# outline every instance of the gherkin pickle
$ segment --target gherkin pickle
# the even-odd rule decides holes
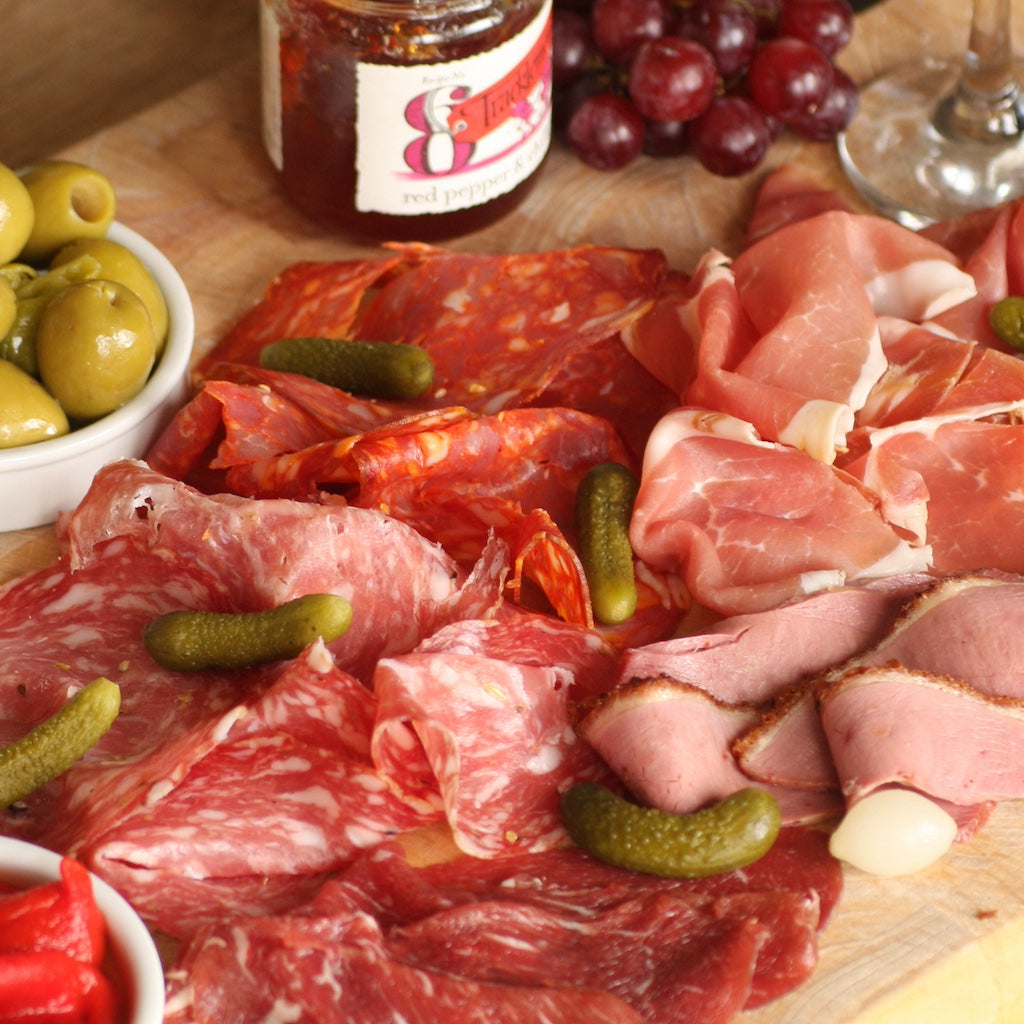
[[[99,677],[81,689],[60,709],[21,738],[0,749],[0,808],[5,808],[27,796],[36,789],[67,771],[80,758],[108,731],[119,713],[121,700],[120,688],[106,677]]]
[[[670,878],[702,877],[734,871],[758,860],[773,846],[782,822],[777,800],[765,791],[751,788],[738,791],[716,805],[690,814],[676,815],[631,803],[600,784],[585,782],[572,786],[561,798],[561,818],[575,844],[597,859],[622,868]]]
[[[282,339],[263,347],[259,362],[264,368],[301,374],[342,390],[379,399],[410,400],[421,396],[432,384],[434,372],[433,361],[426,350],[410,344],[365,341],[316,337]]]
[[[989,323],[997,337],[1006,344],[1018,351],[1024,352],[1024,296],[1008,296],[993,305],[989,312]]]
[[[343,635],[351,625],[352,609],[348,601],[334,594],[312,594],[292,600],[273,609],[244,613],[225,613],[185,610],[167,613],[150,622],[143,632],[144,644],[155,661],[163,667],[179,671],[244,668],[263,663],[295,657],[318,637],[327,643]]]
[[[631,545],[629,538],[629,524],[638,488],[638,480],[629,469],[615,462],[606,462],[593,467],[583,478],[577,490],[575,510],[579,554],[589,588],[593,613],[597,621],[606,624],[616,624],[627,620],[634,614],[638,598]]]

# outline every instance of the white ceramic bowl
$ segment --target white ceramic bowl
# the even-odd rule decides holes
[[[154,277],[163,292],[169,311],[169,333],[163,354],[143,390],[123,407],[92,423],[60,437],[28,445],[0,450],[0,532],[36,527],[54,522],[61,511],[75,508],[86,493],[97,470],[116,459],[141,457],[187,398],[189,365],[194,339],[194,312],[188,291],[176,269],[154,245],[122,224],[114,223],[107,236],[132,250]]]
[[[156,945],[142,921],[128,903],[110,885],[92,875],[94,897],[107,923],[110,951],[129,1000],[130,1011],[125,1018],[125,1024],[162,1024],[165,1005],[165,989],[163,969]],[[60,856],[50,850],[16,839],[0,836],[0,881],[26,888],[60,879]]]

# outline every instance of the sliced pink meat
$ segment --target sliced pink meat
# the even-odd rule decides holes
[[[837,190],[825,187],[810,176],[804,168],[792,163],[786,163],[766,176],[756,194],[754,207],[747,221],[746,243],[749,244],[787,225],[833,210],[852,212],[848,202]]]
[[[891,663],[938,676],[955,678],[994,698],[1024,699],[1024,578],[989,574],[954,577],[939,582],[914,599],[882,640],[833,670],[831,677],[853,667],[880,666]]]
[[[819,695],[822,722],[846,799],[852,803],[883,785],[898,784],[955,804],[972,805],[991,800],[1018,799],[1024,795],[1024,701],[986,697],[962,682],[889,663],[883,666],[852,669],[829,684]]]
[[[885,635],[895,615],[909,597],[924,584],[916,578],[898,587],[846,587],[831,589],[761,612],[722,619],[701,633],[664,640],[623,652],[620,674],[621,682],[664,676],[705,690],[715,698],[730,703],[760,704],[773,698],[784,688],[815,675],[871,646]]]
[[[931,550],[931,569],[938,574],[950,574],[987,568],[1024,573],[1024,549],[1016,540],[1024,526],[1024,491],[1021,486],[1024,457],[1024,427],[1017,420],[1019,399],[1002,407],[1013,414],[1009,422],[993,422],[953,413],[897,425],[872,433],[868,452],[844,468],[878,495],[883,513],[894,526],[914,536]]]
[[[695,601],[727,616],[757,611],[833,586],[926,569],[928,553],[914,550],[880,516],[871,495],[847,476],[795,449],[762,441],[745,423],[723,415],[682,408],[661,421],[649,443],[630,529],[633,548],[640,559],[663,570],[677,572],[685,581]]]

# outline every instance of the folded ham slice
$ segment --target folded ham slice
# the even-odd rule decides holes
[[[880,787],[897,784],[961,806],[1024,797],[1024,701],[985,696],[960,681],[892,664],[854,669],[829,683],[818,695],[823,726],[846,800],[852,803]]]

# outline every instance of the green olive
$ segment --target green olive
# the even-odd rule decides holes
[[[49,295],[43,294],[26,298],[19,297],[15,291],[16,297],[15,315],[11,324],[3,336],[0,336],[0,358],[10,361],[27,373],[33,376],[38,376],[38,366],[36,354],[36,340],[39,322],[43,311],[49,300]]]
[[[0,340],[8,333],[14,323],[17,312],[17,297],[13,286],[5,276],[0,275]]]
[[[109,238],[79,238],[61,248],[51,262],[51,271],[84,256],[92,257],[98,262],[100,269],[99,276],[124,284],[139,296],[149,311],[153,324],[157,347],[157,356],[162,350],[168,331],[168,311],[162,291],[149,271],[139,258],[127,247]]]
[[[0,275],[7,279],[10,284],[16,291],[40,275],[38,269],[21,262],[9,262],[0,266]]]
[[[69,431],[68,419],[61,407],[46,391],[37,380],[12,363],[0,359],[0,395],[4,396],[0,407],[0,449],[9,448],[30,444],[65,434]]]
[[[35,164],[21,173],[20,177],[31,198],[35,214],[32,230],[21,250],[21,257],[27,262],[40,266],[48,262],[60,247],[79,237],[103,237],[114,220],[116,208],[114,189],[108,178],[97,170],[74,161],[54,160]]]
[[[36,354],[41,380],[72,419],[92,420],[115,410],[136,395],[144,385],[155,361],[155,340],[151,319],[142,300],[123,284],[99,279],[69,285],[50,299],[40,318],[36,339]]]
[[[0,164],[0,264],[14,260],[22,250],[32,231],[35,215],[33,202],[27,188],[19,177],[7,166]]]

